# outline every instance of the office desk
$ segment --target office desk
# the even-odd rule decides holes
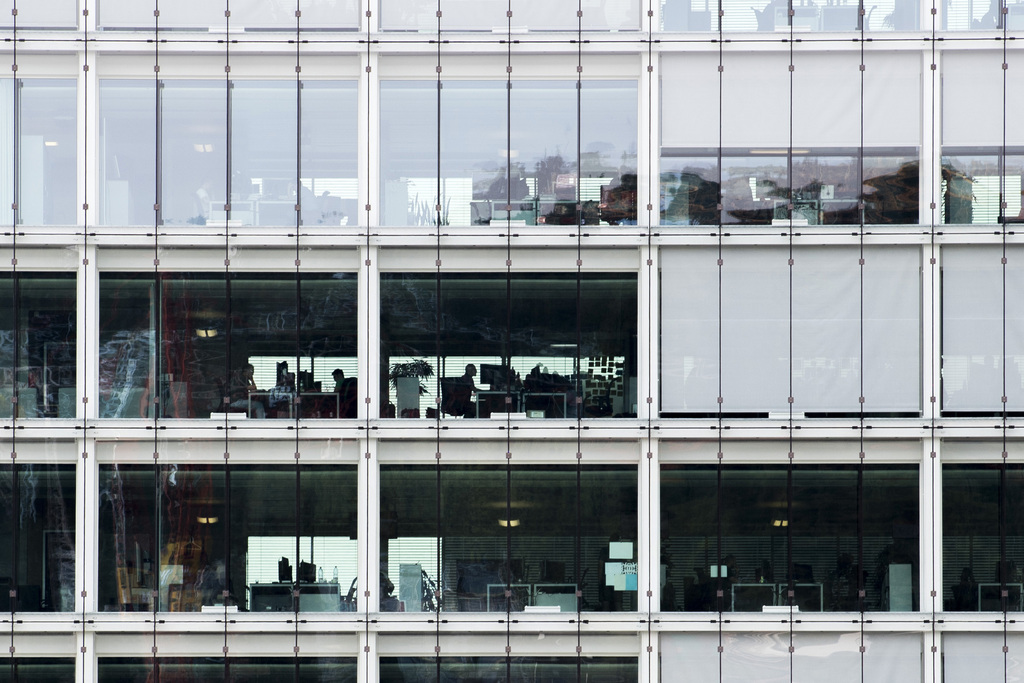
[[[305,418],[328,417],[338,417],[340,408],[340,395],[335,392],[325,392],[303,391],[298,394],[299,416]]]
[[[527,391],[523,393],[522,406],[523,411],[537,410],[541,409],[545,410],[545,417],[567,417],[567,391],[555,392],[547,392]],[[549,407],[557,411],[559,399],[561,399],[561,414],[551,415],[547,414]]]
[[[534,592],[533,605],[542,606],[558,606],[560,612],[573,612],[577,611],[576,585],[568,583],[539,583],[534,585]]]
[[[778,592],[777,584],[771,583],[734,583],[731,588],[731,611],[759,611],[765,606],[772,606],[777,604]]]
[[[520,412],[521,398],[519,392],[507,392],[503,390],[477,390],[476,393],[477,398],[475,406],[476,410],[476,417],[487,417],[495,413]],[[511,399],[512,403],[506,409],[505,398],[507,394]]]
[[[253,612],[293,612],[292,593],[293,585],[288,583],[276,583],[252,584],[249,588],[250,594],[249,609]],[[299,598],[299,610],[310,612],[330,612],[341,611],[341,597],[338,583],[330,582],[304,584],[298,584]]]
[[[732,587],[732,611],[758,611],[767,606],[787,606],[789,583],[734,583]],[[794,606],[804,612],[823,611],[823,583],[795,583],[793,600]]]

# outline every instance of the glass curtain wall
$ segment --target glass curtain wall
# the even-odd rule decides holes
[[[102,611],[143,611],[200,612],[204,606],[227,606],[250,612],[269,613],[301,611],[338,612],[355,610],[357,515],[355,466],[232,465],[229,472],[223,465],[163,464],[150,465],[100,465],[99,602]]]
[[[659,212],[662,226],[751,225],[802,226],[917,224],[919,219],[920,64],[911,59],[886,60],[886,79],[860,68],[862,59],[853,54],[795,51],[791,57],[777,52],[754,55],[725,50],[720,55],[707,53],[665,55],[662,60]],[[718,106],[692,107],[690,97],[694,91],[718,95]],[[794,7],[794,22],[802,11],[857,11],[854,6]],[[875,117],[877,102],[893,116]],[[817,106],[808,108],[797,103],[812,100]],[[779,11],[785,17],[789,10],[784,1]]]
[[[77,221],[76,196],[77,168],[77,86],[73,79],[0,79],[0,223],[11,226],[15,219],[13,205],[17,205],[17,224],[31,226],[74,226]]]
[[[294,81],[234,81],[230,83],[231,121],[227,122],[224,82],[175,80],[154,81],[105,79],[100,81],[100,221],[107,226],[154,225],[153,208],[158,207],[159,221],[168,225],[296,226],[298,204],[303,226],[342,226],[357,217],[356,147],[356,83],[337,81],[304,81],[297,86]],[[230,190],[225,169],[230,158]]]
[[[921,411],[920,252],[912,247],[866,247],[748,248],[728,246],[720,250],[712,247],[666,248],[661,251],[661,376],[662,416],[671,417],[730,416],[765,417],[797,414],[806,417],[849,417],[862,413],[878,416],[911,416]]]
[[[542,683],[546,681],[600,681],[604,680],[631,683],[639,680],[638,664],[636,658],[614,657],[584,657],[580,659],[561,657],[512,657],[508,659],[495,657],[442,658],[439,663],[441,679],[453,683],[500,683],[512,680],[524,683]],[[436,680],[438,664],[434,658],[413,657],[401,658],[390,657],[381,659],[379,672],[382,683],[411,683],[415,681]]]
[[[575,467],[523,465],[507,468],[484,465],[401,466],[381,465],[381,611],[428,612],[519,612],[540,606],[556,612],[637,610],[637,474],[635,466],[584,465],[578,474]]]
[[[76,276],[72,273],[7,272],[0,274],[0,419],[57,417],[72,418],[76,416],[77,344],[77,305]]]
[[[381,83],[381,179],[384,226],[431,226],[439,219],[435,207],[440,206],[440,225],[464,226],[551,225],[613,225],[636,224],[637,84],[629,81],[584,81],[580,94],[579,141],[577,145],[577,94],[575,81],[514,81],[509,92],[504,81],[445,81],[441,99],[440,128],[437,119],[437,83],[422,81],[385,81]],[[438,144],[440,139],[440,198],[438,194]],[[406,114],[413,109],[423,114],[412,119]]]
[[[750,31],[779,33],[840,32],[859,32],[914,31],[919,29],[921,9],[918,0],[884,0],[878,3],[848,1],[823,5],[810,2],[775,0],[719,0],[658,0],[662,30],[676,32],[745,32]]]
[[[358,392],[356,349],[356,275],[349,273],[259,274],[255,273],[188,274],[165,273],[102,273],[100,281],[101,318],[100,345],[100,414],[104,417],[135,418],[205,418],[214,413],[237,413],[252,418],[355,418]]]
[[[0,612],[71,612],[75,607],[76,492],[76,474],[74,465],[46,463],[0,464]]]
[[[1024,482],[1024,467],[1019,463],[1005,461],[1001,463],[949,464],[943,465],[943,524],[942,535],[943,569],[942,603],[945,610],[955,612],[1023,611],[1021,570],[1024,566],[1024,509],[1020,503]],[[1001,448],[998,444],[978,444],[969,449],[975,455],[999,456]]]
[[[76,674],[76,666],[73,658],[28,657],[12,657],[0,667],[0,683],[74,683]]]
[[[661,467],[662,605],[663,611],[722,612],[761,612],[777,606],[798,608],[801,612],[910,611],[917,609],[920,564],[918,554],[918,475],[917,466],[885,465],[792,465],[669,465]]]
[[[322,681],[353,683],[357,680],[357,664],[355,658],[309,657],[290,658],[270,657],[238,657],[224,658],[162,657],[155,660],[136,658],[106,657],[99,659],[97,680],[103,683],[146,683],[157,680],[167,683],[272,683],[284,680],[299,683],[314,683]]]
[[[381,331],[382,377],[389,377],[388,386],[381,388],[382,405],[388,405],[386,415],[402,417],[488,417],[496,413],[523,413],[530,417],[561,418],[620,417],[636,415],[637,339],[637,276],[620,273],[593,274],[539,273],[492,274],[444,273],[440,275],[412,273],[384,273],[381,280]]]

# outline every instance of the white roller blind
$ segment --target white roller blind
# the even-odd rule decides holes
[[[1005,662],[1006,671],[1004,679],[1004,669],[1003,636],[999,633],[948,633],[943,636],[943,683],[978,683],[982,681],[1004,681],[1018,683],[1024,680],[1024,637],[1012,633],[1007,636],[1008,651]]]
[[[814,147],[857,147],[860,143],[860,58],[854,54],[827,53],[826,54],[799,55],[794,56],[793,103],[804,103],[813,102],[815,106],[793,106],[793,144],[795,148]]]
[[[661,135],[662,145],[672,147],[719,147],[719,109],[717,98],[711,98],[719,92],[718,54],[675,54],[662,57],[661,96],[662,105],[661,116],[662,131]]]
[[[864,143],[866,147],[893,146],[919,146],[921,142],[921,103],[922,59],[920,53],[890,53],[873,54],[865,57],[864,94]]]
[[[942,142],[948,146],[971,145],[1001,145],[1003,126],[1003,85],[1002,54],[997,51],[973,52],[948,52],[944,54],[942,64]],[[1019,143],[1023,135],[1012,130],[1020,126],[1008,126],[1007,134],[1016,138]],[[1010,98],[1020,100],[1022,96],[1011,91]]]
[[[861,275],[858,250],[817,247],[796,251],[793,273],[793,390],[795,410],[802,412],[858,412],[862,370],[866,412],[915,412],[919,410],[920,345],[919,338],[920,299],[919,256],[914,248],[865,248],[864,253],[865,265]],[[863,303],[863,332],[860,326]],[[863,333],[863,359],[860,347]]]
[[[736,248],[723,249],[721,274],[717,265],[718,253],[714,248],[664,249],[662,256],[662,410],[666,412],[717,412],[719,380],[724,413],[788,411],[791,366],[790,327],[792,323],[792,388],[795,410],[802,412],[858,412],[862,371],[866,412],[917,412],[920,408],[920,265],[917,251],[911,247],[866,248],[862,284],[858,249],[819,247],[794,250],[792,316],[790,320],[789,250],[782,248]],[[861,287],[863,283],[863,362],[861,358]]]
[[[782,409],[788,394],[788,256],[783,249],[728,249],[724,251],[719,291],[718,250],[711,248],[664,249],[662,260],[662,410],[668,412],[717,412],[718,406],[719,370],[721,366],[723,410],[727,412],[744,412]],[[721,299],[721,336],[719,332],[719,295]]]
[[[1014,412],[1024,410],[1024,387],[1021,382],[1024,365],[1024,315],[1014,303],[1024,298],[1024,249],[1008,247],[1005,273],[1006,295],[1005,331],[1004,320],[1002,248],[998,246],[950,246],[943,249],[942,288],[942,347],[943,409],[954,411],[1001,412],[1005,378],[1006,409]]]
[[[727,148],[786,147],[790,139],[790,78],[788,54],[778,53],[733,54],[727,53],[723,56],[722,103],[722,145]],[[819,106],[816,97],[808,106]],[[706,104],[714,108],[713,101]]]

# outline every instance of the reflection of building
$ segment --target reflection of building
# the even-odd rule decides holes
[[[62,681],[438,681],[1004,680],[1024,648],[1024,447],[1024,282],[1021,192],[1024,169],[1023,5],[1013,2],[902,0],[820,3],[773,0],[188,0],[24,0],[0,15],[5,79],[0,79],[0,480],[0,615],[12,646],[0,679]]]

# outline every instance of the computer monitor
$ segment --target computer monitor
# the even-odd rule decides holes
[[[491,364],[480,364],[480,383],[489,385],[493,389],[497,389],[504,388],[509,379],[510,373],[510,369],[508,366]]]

